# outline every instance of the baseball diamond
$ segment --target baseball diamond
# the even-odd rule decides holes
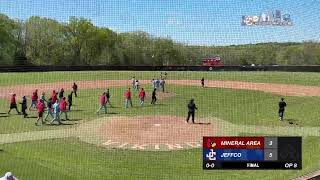
[[[307,82],[293,83],[287,82],[285,78],[279,83],[279,77],[275,78],[277,82],[271,80],[278,73],[262,73],[270,77],[257,81],[244,81],[220,77],[230,73],[217,73],[205,74],[206,78],[203,89],[201,81],[202,72],[194,73],[199,80],[191,79],[180,79],[184,76],[179,72],[170,72],[166,81],[166,88],[163,93],[161,89],[156,94],[158,100],[154,105],[150,104],[153,85],[149,80],[158,72],[127,72],[126,76],[115,79],[102,79],[98,78],[73,80],[73,77],[81,77],[83,72],[78,72],[64,81],[59,81],[59,73],[49,73],[43,78],[57,74],[57,78],[48,83],[39,78],[29,84],[11,83],[0,86],[0,100],[2,108],[6,107],[7,100],[13,93],[17,94],[17,102],[25,95],[28,103],[34,90],[38,89],[39,93],[45,92],[45,98],[49,97],[52,90],[65,89],[66,94],[72,91],[72,87],[75,82],[77,86],[77,97],[73,97],[72,107],[68,114],[69,121],[61,121],[61,125],[55,124],[51,126],[48,120],[43,125],[35,126],[32,120],[37,111],[31,109],[28,113],[29,118],[22,119],[13,113],[9,116],[1,114],[2,124],[0,138],[1,147],[10,148],[12,144],[50,142],[71,146],[74,143],[80,143],[79,148],[83,142],[97,153],[103,149],[107,152],[114,151],[127,151],[141,153],[181,153],[193,153],[198,154],[201,149],[203,136],[230,136],[253,135],[284,136],[302,136],[307,142],[315,143],[320,135],[320,129],[317,112],[304,109],[300,104],[305,101],[312,103],[320,102],[320,88]],[[124,100],[124,93],[132,84],[129,78],[131,73],[140,74],[140,86],[146,90],[145,104],[140,104],[137,90],[131,89],[133,107],[126,108],[123,106]],[[185,122],[188,99],[193,97],[198,108],[195,119],[195,124]],[[289,106],[285,113],[283,121],[278,121],[276,113],[276,104],[280,97],[285,97]],[[98,114],[94,113],[99,106],[99,96],[108,89],[110,96],[106,105],[106,114],[102,113]],[[99,77],[108,76],[112,72],[99,72]],[[310,171],[304,171],[290,177],[295,177]],[[317,74],[312,74],[315,78],[319,78]],[[298,114],[304,111],[309,114]],[[179,79],[174,75],[179,73]],[[308,153],[316,150],[309,149]],[[242,73],[243,76],[252,75]],[[221,79],[216,79],[218,74]],[[29,78],[30,74],[24,77]]]
[[[128,0],[78,0],[74,1],[58,0],[24,0],[18,1],[0,0],[0,180],[81,180],[85,179],[104,180],[304,180],[320,180],[320,0],[252,0],[248,1],[238,0],[219,1],[209,0],[160,0],[156,1]]]

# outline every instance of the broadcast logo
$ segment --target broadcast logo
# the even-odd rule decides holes
[[[292,26],[293,24],[293,22],[290,14],[286,13],[284,14],[279,10],[274,10],[276,11],[264,12],[263,12],[259,15],[244,15],[242,16],[241,25],[246,26]]]

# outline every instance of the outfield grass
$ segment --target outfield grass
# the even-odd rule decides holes
[[[214,88],[205,88],[185,86],[168,86],[168,91],[176,93],[175,97],[159,100],[156,106],[150,105],[150,97],[148,97],[143,108],[139,106],[138,101],[137,93],[133,91],[133,100],[134,108],[124,109],[124,102],[123,93],[126,87],[118,87],[110,88],[111,96],[111,102],[114,108],[109,108],[108,112],[114,115],[134,116],[145,115],[160,115],[164,112],[169,115],[186,116],[186,106],[190,98],[194,98],[198,108],[197,117],[215,117],[236,124],[256,125],[265,126],[291,126],[287,123],[280,123],[277,118],[277,106],[280,96],[275,95],[258,91],[239,90]],[[316,104],[320,104],[320,97],[288,97],[286,100],[288,104],[285,117],[296,123],[300,126],[320,126],[320,113],[312,108]],[[96,89],[94,90],[83,90],[79,92],[79,98],[74,98],[74,103],[73,112],[69,113],[69,117],[72,121],[65,122],[68,124],[73,124],[90,120],[103,116],[111,116],[109,115],[103,115],[97,116],[95,113],[99,106],[98,97],[104,89]],[[1,118],[0,134],[7,133],[28,131],[63,128],[71,128],[74,126],[35,126],[34,123],[36,119],[36,111],[31,111],[30,116],[35,118],[22,119],[22,116],[14,115]],[[8,102],[4,100],[0,100],[0,108],[7,110]],[[151,92],[151,87],[145,87],[147,92]],[[13,110],[12,114],[16,113]]]
[[[238,179],[242,180],[255,179],[283,180],[292,178],[317,169],[320,165],[320,155],[318,151],[320,148],[320,139],[313,137],[303,138],[303,170],[294,171],[292,170],[283,170],[275,171],[271,170],[263,171],[259,170],[253,171],[202,171],[202,153],[200,149],[166,152],[147,152],[116,150],[109,150],[82,143],[74,139],[47,140],[12,144],[8,144],[0,146],[3,152],[0,152],[0,173],[4,173],[5,170],[11,170],[21,179],[57,179],[61,180],[84,179],[222,179]]]
[[[147,79],[159,78],[160,72],[150,71],[139,71],[141,72],[133,71],[89,71],[79,72],[73,71],[75,72],[38,72],[34,73],[30,72],[26,73],[0,73],[0,86],[5,86],[9,85],[22,84],[47,83],[65,81],[95,80],[102,79],[116,80],[119,79],[131,79],[132,75],[139,79]],[[199,80],[203,77],[208,80],[229,80],[236,81],[257,82],[274,83],[293,84],[313,86],[320,86],[320,73],[292,72],[222,72],[203,72],[181,71],[175,71],[173,72],[168,72],[168,79],[197,79]]]

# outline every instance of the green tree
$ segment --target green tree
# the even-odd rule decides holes
[[[23,21],[19,20],[18,19],[15,23],[15,29],[13,32],[14,37],[16,41],[15,50],[15,55],[14,64],[17,65],[25,65],[30,64],[30,63],[27,58],[26,53],[26,25]]]
[[[15,51],[16,41],[13,34],[15,27],[14,21],[9,19],[7,16],[0,14],[0,64],[5,65],[15,64],[14,63],[14,59]]]
[[[218,46],[192,46],[175,42],[169,38],[154,37],[147,33],[142,31],[123,33],[116,33],[109,29],[94,26],[89,19],[81,18],[71,17],[68,23],[60,23],[52,19],[37,17],[38,16],[31,17],[25,21],[17,20],[13,20],[6,16],[0,14],[0,65],[21,65],[25,64],[46,65],[95,65],[99,64],[108,65],[201,65],[201,60],[203,57],[220,56],[223,65],[239,65],[258,64],[267,65],[271,64],[288,65],[307,65],[320,64],[320,43],[315,41],[299,43],[294,42],[282,43],[265,43],[242,45]]]
[[[26,34],[25,36],[26,40],[25,44],[26,48],[26,55],[28,59],[30,59],[33,64],[40,65],[51,65],[58,64],[63,62],[65,49],[64,48],[64,38],[62,30],[63,26],[56,21],[50,19],[37,17],[34,16],[29,18],[26,22]]]
[[[86,49],[84,49],[84,47],[88,47],[90,43],[89,41],[93,38],[96,29],[90,21],[86,19],[82,18],[71,17],[69,20],[69,23],[65,26],[64,30],[66,39],[66,50],[68,51],[69,59],[69,64],[75,65],[76,64],[82,64],[87,65],[91,62],[88,59],[88,54],[90,50]]]

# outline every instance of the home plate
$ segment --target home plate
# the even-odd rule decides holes
[[[154,124],[154,126],[161,126],[161,124]]]

